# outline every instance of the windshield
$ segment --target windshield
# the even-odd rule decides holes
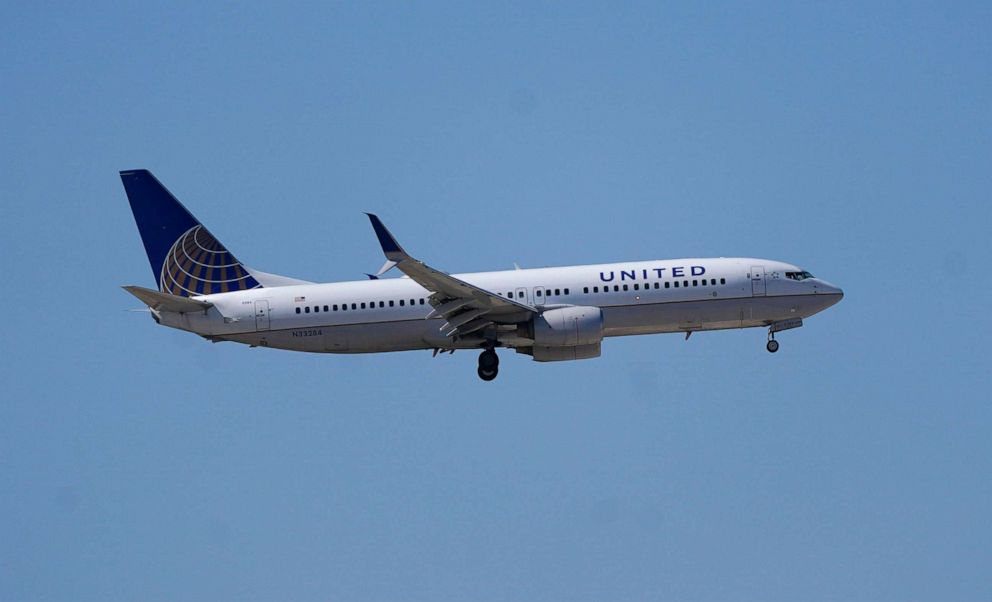
[[[787,278],[799,281],[814,277],[810,272],[806,271],[799,272],[786,272],[786,276]]]

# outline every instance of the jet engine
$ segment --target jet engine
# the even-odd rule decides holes
[[[531,355],[535,361],[564,361],[599,357],[601,350],[601,343],[603,336],[603,316],[600,308],[587,306],[571,306],[546,310],[533,319],[531,337],[534,342],[532,348],[517,350]]]

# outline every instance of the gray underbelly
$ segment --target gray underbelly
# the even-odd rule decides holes
[[[256,346],[298,351],[332,353],[368,353],[428,349],[432,347],[427,341],[439,325],[436,321],[418,320],[309,327],[303,328],[265,331],[227,335],[223,339]]]
[[[806,317],[821,310],[813,307],[801,297],[794,296],[784,297],[766,296],[692,301],[606,307],[604,311],[604,336],[617,336],[755,327],[764,326],[772,322],[798,317]]]

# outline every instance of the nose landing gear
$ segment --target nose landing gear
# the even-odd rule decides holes
[[[775,333],[787,330],[801,327],[803,323],[801,318],[795,318],[772,323],[769,325],[768,336],[768,340],[766,346],[767,352],[774,353],[779,350],[779,344],[775,339]]]
[[[477,372],[480,378],[485,381],[492,381],[498,375],[499,357],[493,348],[488,348],[480,354],[478,362],[478,368]]]

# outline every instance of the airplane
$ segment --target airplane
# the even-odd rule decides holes
[[[687,339],[695,332],[744,328],[767,328],[767,352],[779,351],[776,333],[803,326],[803,321],[841,301],[843,290],[795,265],[779,261],[751,258],[689,258],[454,274],[445,273],[409,255],[375,213],[367,215],[387,261],[378,272],[361,281],[317,283],[264,272],[245,266],[147,170],[127,170],[119,173],[156,281],[157,289],[131,286],[122,287],[145,304],[157,324],[191,332],[213,342],[231,341],[251,346],[320,353],[371,353],[416,350],[443,352],[479,350],[477,374],[484,382],[496,379],[500,363],[496,348],[512,349],[539,362],[569,361],[599,357],[605,337],[681,332]],[[403,277],[381,277],[395,267]]]

